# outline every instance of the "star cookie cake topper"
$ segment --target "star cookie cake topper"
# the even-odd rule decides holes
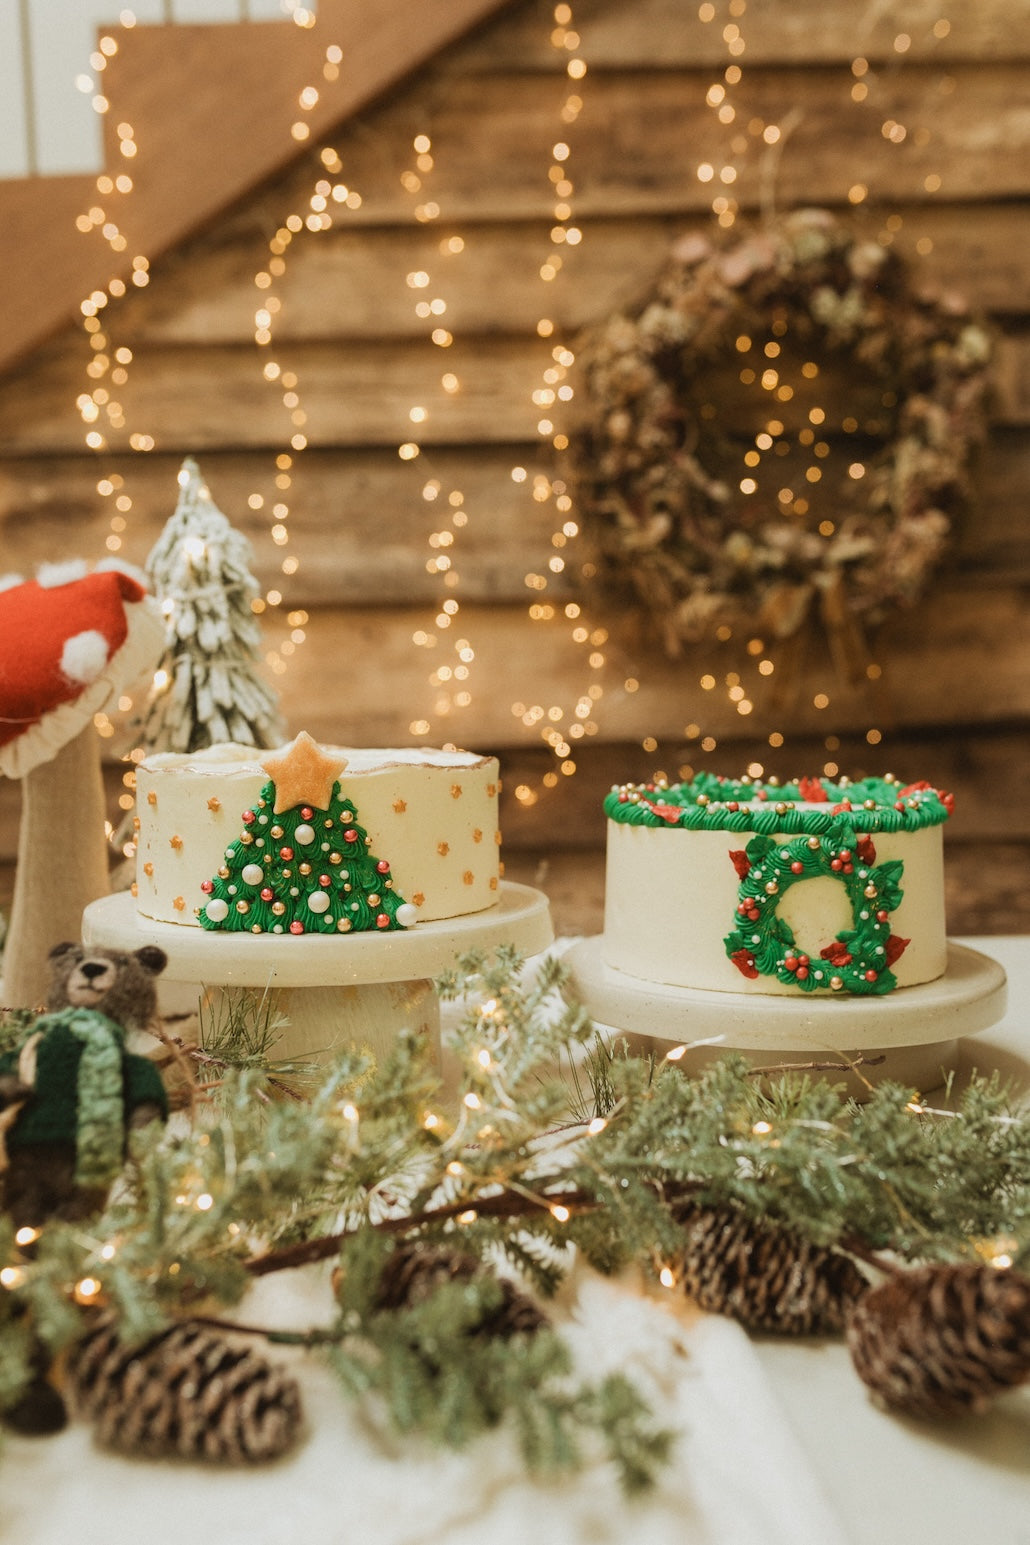
[[[348,764],[345,757],[324,752],[307,732],[301,731],[291,743],[280,751],[263,758],[259,764],[274,782],[276,793],[274,813],[278,814],[306,802],[324,811],[330,807],[336,781]]]

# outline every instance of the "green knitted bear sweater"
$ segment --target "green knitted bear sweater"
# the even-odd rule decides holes
[[[143,1103],[153,1103],[167,1116],[167,1097],[158,1070],[145,1058],[126,1051],[124,1028],[94,1009],[68,1008],[36,1019],[26,1039],[36,1039],[33,1091],[6,1138],[9,1151],[28,1144],[75,1143],[77,1152],[76,1179],[81,1185],[106,1185],[114,1179],[124,1162],[127,1124],[133,1111]],[[20,1049],[0,1057],[0,1073],[18,1073]]]

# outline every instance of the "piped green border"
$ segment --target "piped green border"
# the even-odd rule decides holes
[[[603,802],[606,817],[621,824],[656,828],[821,836],[835,826],[866,834],[912,831],[944,823],[953,809],[952,796],[923,782],[906,784],[891,776],[858,780],[801,779],[785,783],[701,774],[689,782],[667,784],[663,780],[614,786]]]

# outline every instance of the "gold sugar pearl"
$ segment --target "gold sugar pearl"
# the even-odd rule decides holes
[[[270,833],[273,838],[278,839],[284,835],[284,829],[278,825],[274,825],[271,829]]]

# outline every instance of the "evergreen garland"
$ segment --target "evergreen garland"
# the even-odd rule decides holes
[[[133,1134],[133,1162],[90,1229],[54,1222],[27,1246],[0,1220],[0,1403],[11,1404],[27,1379],[25,1323],[53,1351],[82,1339],[98,1302],[111,1313],[126,1344],[142,1343],[177,1321],[233,1309],[256,1276],[320,1260],[336,1262],[321,1328],[251,1332],[321,1352],[371,1419],[381,1410],[395,1429],[458,1447],[502,1421],[511,1421],[530,1468],[549,1475],[580,1462],[592,1443],[603,1442],[630,1489],[646,1484],[670,1447],[634,1388],[621,1377],[577,1387],[560,1331],[526,1301],[551,1297],[577,1256],[605,1274],[635,1264],[676,1293],[704,1274],[710,1306],[732,1314],[757,1300],[739,1282],[739,1264],[753,1249],[776,1262],[776,1329],[839,1323],[856,1298],[856,1260],[873,1281],[882,1270],[1006,1264],[1020,1279],[1030,1263],[1030,1113],[1016,1109],[998,1078],[977,1078],[943,1110],[928,1110],[909,1089],[883,1084],[861,1106],[799,1073],[757,1077],[731,1056],[693,1078],[671,1061],[638,1057],[599,1039],[584,1009],[562,997],[565,969],[553,958],[525,981],[517,953],[503,949],[490,959],[468,956],[437,985],[460,1015],[446,1039],[459,1084],[446,1091],[424,1040],[404,1032],[383,1064],[350,1050],[323,1071],[308,1100],[267,1098],[271,1083],[260,1067],[230,1068],[170,1125]],[[700,1215],[710,1217],[734,1244],[721,1281],[698,1260],[689,1231]],[[798,1253],[800,1292],[818,1297],[818,1321],[783,1298],[791,1249]]]

